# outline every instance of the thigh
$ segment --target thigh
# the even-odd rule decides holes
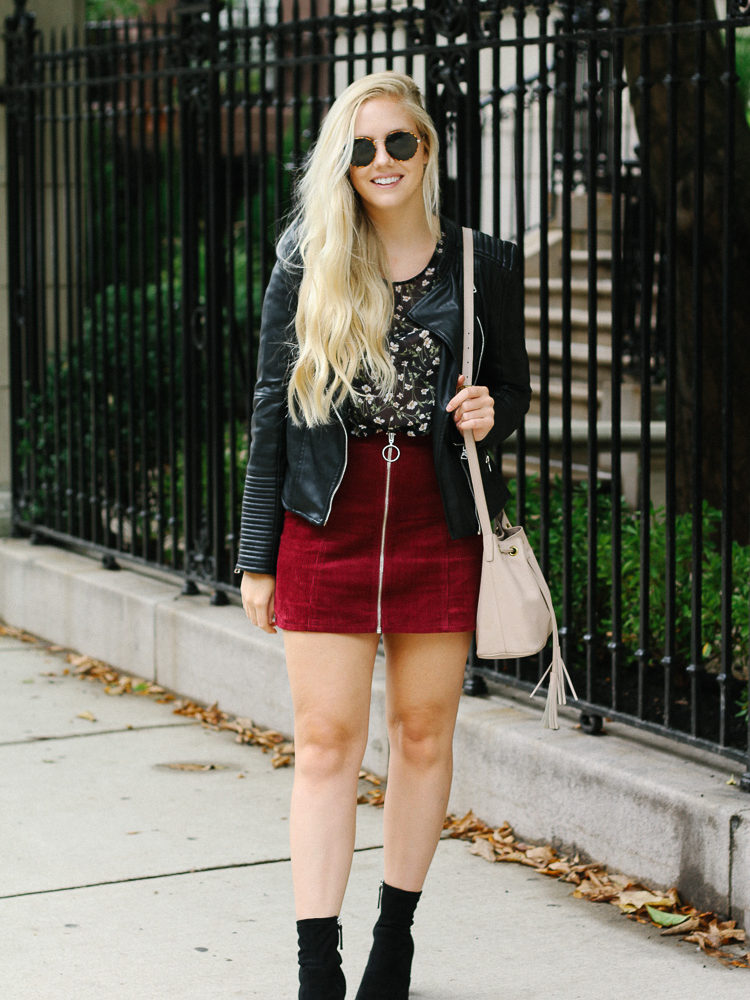
[[[372,676],[378,638],[376,634],[340,634],[284,631],[283,637],[295,719],[295,738],[303,739],[318,736],[326,731],[343,736],[366,733],[368,725]]]
[[[452,733],[462,688],[472,632],[463,633],[409,634],[391,634],[384,637],[386,657],[386,702],[389,721],[419,720],[429,728],[447,729]]]

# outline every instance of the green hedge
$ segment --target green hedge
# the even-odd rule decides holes
[[[621,560],[620,579],[622,594],[620,613],[623,664],[635,664],[640,646],[648,650],[647,669],[660,672],[666,633],[666,570],[667,518],[665,508],[651,508],[649,515],[648,626],[643,638],[640,633],[642,516],[639,511],[628,509],[623,500],[620,524],[621,538]],[[701,629],[703,662],[709,674],[719,673],[721,658],[721,615],[722,595],[721,512],[704,502],[702,516],[703,545],[702,552]],[[608,492],[599,489],[596,498],[596,644],[603,669],[609,662],[613,623],[612,588],[612,500]],[[586,634],[589,500],[588,484],[575,484],[571,498],[572,521],[571,558],[572,620],[567,623],[576,643],[576,662],[585,662],[585,648],[581,637]],[[689,665],[692,621],[692,581],[693,517],[690,512],[675,516],[675,671]],[[750,546],[732,544],[731,638],[732,672],[736,681],[747,681],[750,629]],[[553,599],[559,616],[563,605],[563,485],[558,477],[550,485],[548,578]],[[537,477],[526,478],[526,530],[537,555],[541,550],[540,484]],[[740,718],[747,715],[747,684],[736,705]],[[510,485],[515,500],[516,488],[515,480]]]

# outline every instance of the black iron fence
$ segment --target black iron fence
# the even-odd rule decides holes
[[[12,414],[13,518],[16,532],[89,546],[111,564],[118,556],[174,571],[190,590],[207,583],[220,603],[232,587],[261,301],[294,178],[333,96],[356,76],[380,68],[402,69],[419,79],[440,133],[445,213],[521,244],[526,259],[526,332],[535,389],[532,411],[501,457],[555,596],[566,660],[578,686],[585,725],[594,732],[608,715],[735,758],[748,786],[748,627],[750,615],[750,379],[748,311],[741,300],[750,230],[750,81],[739,69],[750,19],[735,2],[718,12],[710,0],[598,3],[300,1],[226,8],[217,0],[182,2],[167,23],[119,22],[42,37],[21,0],[5,24]],[[541,661],[474,665],[474,674],[525,687],[538,677]]]

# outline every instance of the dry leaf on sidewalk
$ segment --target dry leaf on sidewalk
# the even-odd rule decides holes
[[[595,902],[607,902],[617,906],[628,918],[653,925],[648,906],[666,922],[672,919],[680,922],[674,926],[662,927],[660,935],[678,935],[684,940],[699,944],[706,953],[718,958],[725,964],[750,969],[750,953],[741,956],[728,949],[733,945],[745,940],[745,933],[732,921],[720,922],[712,913],[701,913],[691,906],[682,905],[675,887],[664,893],[655,892],[619,873],[611,873],[596,862],[581,863],[579,856],[558,857],[551,845],[529,845],[517,840],[510,825],[506,823],[494,829],[485,824],[471,811],[461,817],[447,816],[443,829],[452,837],[472,841],[470,852],[492,862],[501,861],[518,862],[534,868],[540,873],[576,885],[573,896]]]
[[[470,853],[483,857],[486,861],[495,862],[499,859],[498,858],[492,845],[488,840],[479,838],[470,846]]]
[[[472,841],[470,851],[491,862],[504,861],[522,863],[543,874],[574,885],[574,896],[617,905],[628,918],[653,925],[648,906],[666,918],[668,910],[676,919],[687,917],[682,923],[661,928],[661,935],[678,935],[729,965],[750,969],[750,953],[738,954],[736,944],[745,941],[745,932],[732,921],[722,921],[713,913],[700,912],[693,907],[681,904],[675,888],[665,893],[657,893],[619,873],[610,873],[597,862],[581,862],[579,855],[559,857],[550,844],[532,845],[517,841],[513,829],[507,822],[494,829],[482,821],[471,810],[461,817],[447,816],[443,829],[448,837]],[[213,730],[227,730],[235,733],[237,742],[260,746],[264,753],[271,752],[274,767],[288,766],[294,762],[294,744],[274,730],[263,730],[246,717],[232,719],[215,704],[205,707],[186,699],[178,699],[173,712],[195,719]],[[175,701],[175,695],[148,681],[121,675],[110,665],[86,656],[68,652],[66,659],[75,668],[74,675],[84,680],[99,681],[110,686],[112,694],[136,693],[161,696],[155,699],[161,703]],[[377,807],[383,805],[385,796],[383,782],[375,775],[362,771],[359,777],[375,786],[356,800]],[[35,643],[38,638],[1,624],[0,633]],[[174,765],[186,769],[210,769],[216,765]],[[96,721],[91,713],[81,713],[80,717]]]

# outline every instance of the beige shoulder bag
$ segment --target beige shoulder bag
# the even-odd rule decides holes
[[[552,661],[532,693],[532,698],[549,673],[550,678],[543,720],[545,728],[559,729],[557,707],[566,703],[566,679],[575,700],[576,693],[561,656],[556,619],[549,588],[522,526],[512,526],[503,511],[500,534],[493,532],[485,496],[473,432],[466,431],[464,438],[475,502],[483,539],[483,559],[476,627],[476,647],[478,657],[488,659],[513,659],[532,655],[543,650],[551,633],[553,637]],[[472,384],[474,326],[474,255],[473,232],[463,227],[464,271],[464,348],[462,369],[466,385]]]

